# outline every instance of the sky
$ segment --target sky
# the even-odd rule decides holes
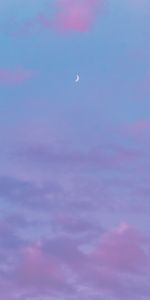
[[[0,7],[0,300],[150,300],[150,294],[150,180],[150,38],[150,0],[26,0],[0,0]],[[81,80],[75,82],[77,73]]]

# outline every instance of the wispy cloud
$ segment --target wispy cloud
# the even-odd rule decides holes
[[[38,25],[43,28],[50,30],[56,30],[60,32],[84,32],[89,30],[93,24],[96,18],[97,14],[101,13],[104,5],[104,0],[75,0],[77,1],[69,0],[56,0],[53,5],[48,8],[49,12],[43,13],[40,12],[32,18],[26,22],[21,30],[19,30],[20,34],[28,33],[34,28]],[[50,8],[54,7],[53,8],[53,13],[50,13]]]
[[[17,67],[13,68],[0,68],[0,84],[7,84],[5,85],[14,84],[19,84],[25,81],[30,79],[34,76],[35,72],[31,70],[26,69],[21,67]]]

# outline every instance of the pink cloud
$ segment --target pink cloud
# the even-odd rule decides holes
[[[89,260],[86,267],[80,271],[81,278],[88,284],[94,287],[96,287],[99,292],[106,291],[111,293],[117,299],[140,299],[141,296],[149,294],[149,290],[148,285],[150,260],[149,245],[149,237],[144,236],[140,232],[128,225],[124,223],[114,229],[104,233],[101,237],[100,242],[97,244],[89,255]]]
[[[57,3],[57,8],[58,10],[54,19],[54,26],[60,30],[69,31],[84,31],[88,30],[93,22],[98,8],[102,8],[102,6],[103,0],[79,0],[75,1],[71,0],[58,0]]]
[[[117,228],[110,232],[104,234],[100,242],[94,252],[93,257],[96,263],[96,264],[114,271],[134,273],[132,272],[140,272],[144,270],[146,266],[147,262],[147,257],[145,253],[143,248],[144,240],[136,230],[126,224],[122,224]]]
[[[62,286],[64,282],[64,274],[62,268],[62,267],[58,261],[56,261],[56,258],[48,256],[44,251],[42,247],[41,243],[34,243],[29,246],[23,249],[21,257],[21,260],[17,270],[19,282],[25,285],[32,286],[30,287],[42,290],[41,289],[49,287],[54,288],[58,285],[58,286]]]
[[[0,84],[18,84],[25,81],[29,79],[33,76],[33,71],[29,70],[19,67],[18,68],[12,69],[1,68],[0,71]]]
[[[18,33],[14,33],[14,35],[23,34],[29,33],[31,29],[35,28],[37,24],[38,25],[44,28],[51,29],[55,29],[59,31],[74,31],[83,32],[89,30],[89,29],[92,25],[95,19],[97,12],[101,11],[103,7],[104,0],[75,0],[77,1],[71,0],[57,0],[54,4],[54,16],[52,16],[48,11],[48,15],[47,15],[40,13],[35,16],[31,19],[26,22],[25,23],[23,27]]]

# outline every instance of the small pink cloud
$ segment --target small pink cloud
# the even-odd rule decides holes
[[[83,32],[88,30],[93,22],[98,9],[103,7],[102,6],[103,0],[75,0],[77,1],[69,0],[58,0],[57,2],[57,6],[58,10],[54,19],[54,25],[57,29],[65,31],[79,31]]]
[[[33,71],[31,70],[29,70],[19,67],[18,68],[12,69],[1,68],[0,71],[0,84],[18,84],[25,81],[29,79],[33,76]]]

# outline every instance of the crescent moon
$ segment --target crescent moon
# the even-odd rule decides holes
[[[75,82],[78,82],[80,79],[79,75],[77,74]]]

